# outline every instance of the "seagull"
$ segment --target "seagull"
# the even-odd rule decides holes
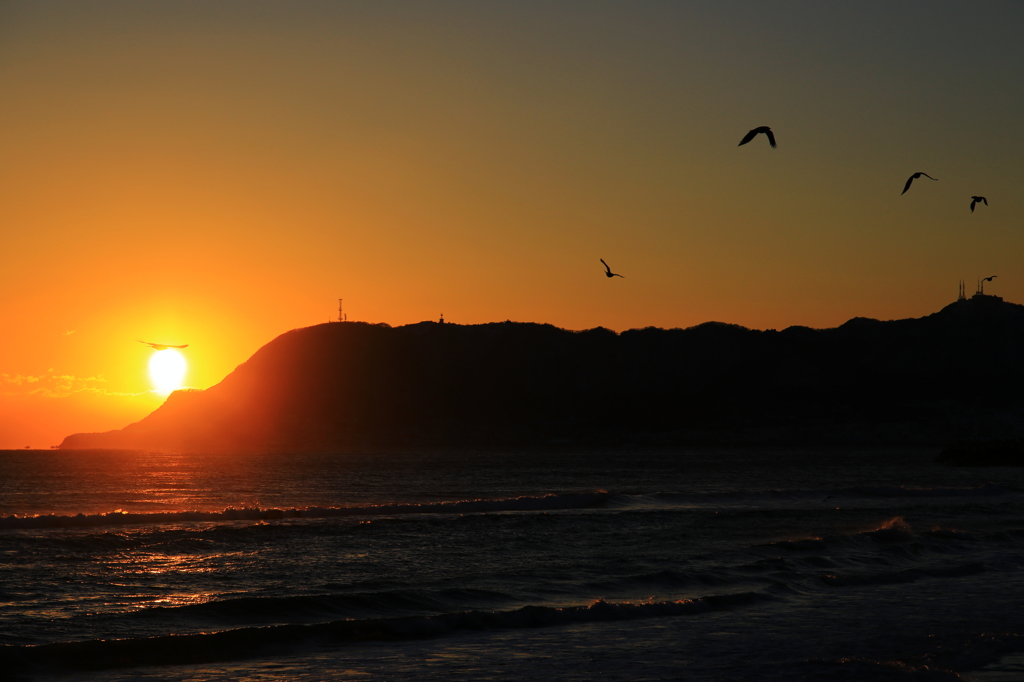
[[[741,146],[753,140],[756,135],[763,132],[767,137],[772,148],[776,148],[777,147],[774,135],[769,126],[762,126],[751,130],[744,136],[738,146]]]
[[[160,351],[165,350],[169,348],[187,348],[189,344],[179,345],[162,344],[140,341],[142,340],[136,340],[140,343],[151,346],[155,350]]]
[[[984,283],[986,281],[990,282],[995,278],[998,276],[989,276],[991,277],[981,279]]]
[[[909,189],[914,179],[918,178],[923,175],[924,176],[937,181],[937,179],[930,176],[926,173],[922,172],[916,172],[908,179],[901,195],[906,193]]]
[[[604,260],[600,259],[606,270],[606,277],[611,278],[617,276],[623,278],[625,277],[621,275],[612,272],[610,268]]]
[[[988,207],[988,203],[986,198],[982,196],[972,196],[972,201],[970,207],[971,212],[974,212],[975,206],[978,202],[983,202]]]

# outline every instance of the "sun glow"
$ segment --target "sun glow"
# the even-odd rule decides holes
[[[168,349],[154,352],[149,362],[149,373],[156,392],[162,395],[167,395],[175,390],[180,389],[187,369],[187,362],[181,353],[172,349]]]

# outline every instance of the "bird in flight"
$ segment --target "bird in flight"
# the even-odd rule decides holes
[[[604,260],[600,259],[606,270],[606,277],[611,278],[617,276],[623,278],[625,276],[615,273],[613,273],[610,268]]]
[[[924,176],[937,181],[937,179],[930,176],[926,173],[922,172],[916,172],[908,178],[907,182],[901,195],[906,193],[909,189],[914,179]]]
[[[972,200],[970,206],[971,213],[975,211],[975,205],[979,202],[981,202],[988,206],[988,203],[986,198],[982,196],[971,196]]]
[[[998,276],[989,276],[991,277],[981,279],[984,283],[986,281],[990,282],[995,278]]]
[[[170,348],[187,348],[189,344],[179,345],[162,344],[140,341],[142,340],[136,340],[140,343],[150,346],[155,350],[160,351]]]
[[[763,132],[767,137],[772,148],[778,147],[773,133],[769,126],[762,126],[751,130],[744,136],[738,146],[741,146],[753,140],[756,135]]]

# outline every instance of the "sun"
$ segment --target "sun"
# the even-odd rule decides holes
[[[167,395],[176,390],[181,388],[184,377],[187,370],[187,362],[181,353],[172,349],[165,349],[153,353],[149,362],[149,372],[156,394]]]

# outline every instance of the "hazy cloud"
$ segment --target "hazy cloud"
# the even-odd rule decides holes
[[[28,375],[0,373],[0,391],[5,395],[29,395],[56,398],[63,398],[79,393],[89,393],[114,396],[133,396],[142,395],[151,391],[137,393],[110,391],[102,386],[107,380],[101,375],[86,377],[77,377],[72,375],[53,373],[52,368],[47,374],[37,375]]]

